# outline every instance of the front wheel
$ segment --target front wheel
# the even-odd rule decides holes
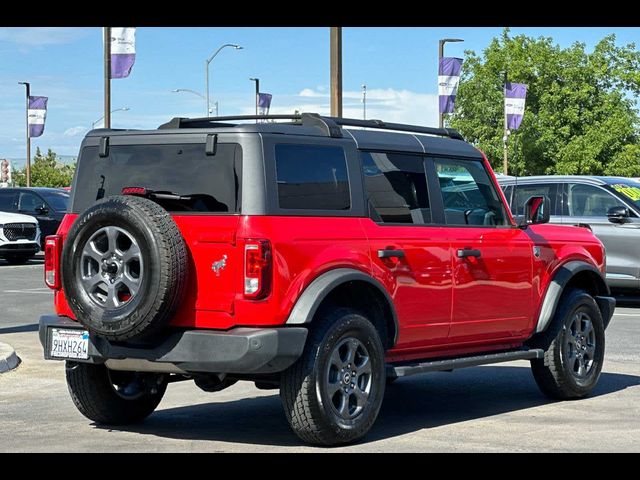
[[[545,353],[544,358],[531,360],[532,372],[536,382],[543,393],[552,398],[561,400],[582,398],[589,394],[597,384],[603,364],[605,347],[604,325],[601,313],[593,297],[581,290],[572,290],[564,295],[560,302],[553,322],[560,322],[561,327]]]
[[[304,352],[297,362],[282,374],[280,394],[285,413],[293,430],[302,440],[312,444],[331,446],[349,443],[361,438],[369,431],[376,419],[384,396],[385,378],[384,349],[377,331],[370,321],[360,314],[346,309],[338,309],[314,320]]]
[[[74,404],[83,415],[99,424],[118,425],[134,423],[142,420],[152,413],[158,405],[166,391],[167,383],[166,375],[160,374],[108,370],[107,366],[72,362],[67,362],[66,373],[68,387]]]

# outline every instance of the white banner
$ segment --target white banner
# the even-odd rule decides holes
[[[111,27],[111,54],[135,54],[135,27]]]

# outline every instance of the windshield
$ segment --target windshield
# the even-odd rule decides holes
[[[615,192],[618,197],[631,204],[638,210],[640,210],[640,182],[629,179],[619,179],[614,182],[607,185],[607,187]]]
[[[69,195],[65,192],[49,191],[44,192],[39,192],[40,194],[52,208],[56,211],[66,211],[68,206],[69,200]]]

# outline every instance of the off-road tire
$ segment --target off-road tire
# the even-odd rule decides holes
[[[189,267],[188,251],[179,229],[168,212],[151,200],[132,196],[112,196],[98,202],[81,214],[70,229],[62,252],[62,283],[67,301],[76,318],[91,332],[113,341],[152,338],[166,326],[176,311],[184,295],[188,279]],[[138,242],[144,267],[139,289],[135,297],[117,308],[105,308],[92,299],[80,280],[83,249],[95,233],[107,227],[122,228]]]
[[[360,439],[369,431],[376,419],[383,399],[386,379],[384,358],[385,352],[377,330],[369,320],[359,313],[348,309],[340,308],[323,314],[312,323],[303,355],[281,375],[280,394],[286,417],[297,436],[304,441],[314,445],[332,446],[350,443]],[[371,367],[370,387],[369,394],[363,408],[353,419],[345,419],[340,417],[333,408],[326,384],[331,366],[331,355],[338,346],[354,339],[366,349]]]
[[[166,376],[159,374],[124,372],[125,374],[137,375],[147,383],[146,387],[138,395],[131,398],[118,394],[112,385],[112,379],[110,375],[122,375],[123,373],[110,371],[103,365],[79,363],[68,361],[66,371],[66,376],[69,391],[74,404],[83,415],[96,423],[110,425],[121,425],[134,423],[143,420],[153,412],[160,402],[166,390],[167,385]]]
[[[576,399],[587,396],[595,387],[598,381],[603,364],[605,347],[604,325],[601,313],[593,297],[583,290],[573,289],[564,293],[560,301],[552,322],[559,322],[560,327],[557,334],[544,354],[544,358],[531,360],[531,364],[533,376],[541,391],[550,398],[561,400]],[[567,348],[575,348],[575,341],[572,347],[564,347],[566,341],[571,342],[573,325],[577,315],[582,315],[581,323],[589,319],[593,329],[593,352],[591,365],[584,375],[577,375],[575,366],[580,364],[571,361],[567,354]],[[580,341],[578,345],[584,346],[584,342]]]

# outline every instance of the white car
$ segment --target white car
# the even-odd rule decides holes
[[[40,239],[41,233],[36,218],[28,215],[0,212],[0,258],[2,258],[11,264],[24,264],[40,250]]]

